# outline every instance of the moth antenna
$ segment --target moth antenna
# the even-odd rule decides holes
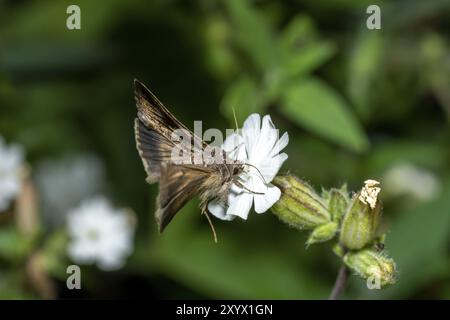
[[[217,234],[215,230],[214,226],[211,219],[210,218],[209,214],[207,213],[206,209],[203,209],[202,212],[206,217],[209,224],[212,232],[213,234],[214,243],[218,244]]]
[[[264,195],[265,193],[253,191],[249,189],[245,186],[239,181],[235,181],[236,184],[240,187],[249,192],[253,194]]]
[[[242,164],[245,165],[247,165],[252,167],[256,169],[258,172],[260,176],[260,177],[265,184],[267,184],[267,183],[259,169],[255,166],[247,163]]]

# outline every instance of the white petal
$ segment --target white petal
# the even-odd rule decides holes
[[[229,207],[227,211],[227,215],[233,215],[238,216],[245,220],[247,219],[250,210],[252,205],[253,199],[253,195],[249,193],[245,192],[241,192],[243,193],[237,195],[229,204]]]
[[[246,119],[243,125],[243,129],[247,130],[251,129],[256,130],[259,132],[261,119],[260,120],[260,115],[256,113],[253,113]]]
[[[260,142],[262,142],[264,147],[272,149],[275,144],[278,140],[279,135],[278,134],[278,129],[276,129],[274,125],[270,116],[271,115],[265,115],[263,118],[261,131],[260,136]]]
[[[233,133],[227,137],[222,145],[222,149],[226,151],[227,152],[230,159],[237,160],[245,162],[246,160],[246,151],[245,147],[244,138],[241,136],[235,133]]]
[[[260,126],[261,120],[259,114],[251,114],[245,121],[243,125],[242,132],[241,132],[245,142],[246,150],[248,155],[252,154],[253,150],[258,147],[258,144],[260,132]]]
[[[264,178],[266,183],[268,183],[272,181],[277,174],[284,162],[288,157],[286,153],[281,153],[283,154],[278,155],[267,160],[260,164],[259,169]]]
[[[89,243],[85,241],[76,241],[78,242],[73,242],[68,245],[67,250],[68,254],[73,261],[76,262],[84,264],[88,263],[92,263],[95,259],[97,254],[96,248]]]
[[[236,196],[244,192],[243,188],[240,187],[233,183],[234,184],[231,184],[229,191],[230,191],[228,199],[228,202],[231,203],[233,201]]]
[[[214,201],[214,200],[209,202],[207,207],[209,212],[216,217],[222,220],[230,221],[234,219],[236,217],[232,215],[227,215],[227,209],[224,205],[217,201]]]
[[[249,162],[254,165],[258,166],[265,159],[270,155],[275,144],[278,140],[279,134],[278,130],[274,127],[273,123],[269,115],[263,117],[262,123],[262,127],[256,141],[254,143],[255,147],[253,147],[249,153]]]
[[[269,184],[266,193],[263,195],[254,195],[255,209],[256,213],[260,214],[266,211],[273,206],[274,203],[278,201],[281,195],[281,191],[275,186],[271,184]]]
[[[289,141],[289,137],[287,132],[286,131],[283,135],[277,142],[273,148],[271,154],[271,156],[275,156],[282,150],[286,147]]]
[[[243,143],[243,138],[239,135],[235,133],[233,133],[226,137],[226,138],[223,144],[222,145],[222,149],[226,151],[226,152],[230,152],[234,150],[236,147],[242,143]]]
[[[253,194],[256,193],[265,193],[267,189],[267,187],[263,178],[254,169],[248,178],[248,179],[242,182],[245,187],[247,188],[246,192]]]

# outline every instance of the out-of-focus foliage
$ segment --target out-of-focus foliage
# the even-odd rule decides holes
[[[437,190],[425,200],[407,194],[382,192],[387,248],[399,267],[398,283],[384,290],[368,290],[359,277],[352,277],[346,298],[450,298],[450,32],[450,2],[443,0],[366,1],[354,0],[329,1],[305,0],[279,1],[224,0],[172,1],[155,0],[69,1],[0,1],[0,134],[8,141],[23,145],[37,199],[25,194],[5,213],[0,213],[0,298],[71,297],[103,298],[108,297],[215,298],[326,298],[330,290],[339,267],[327,244],[304,247],[306,235],[285,227],[272,214],[250,215],[249,221],[215,222],[220,243],[214,245],[209,227],[194,201],[181,210],[162,236],[157,234],[153,215],[157,185],[148,186],[134,143],[133,120],[136,115],[132,86],[134,77],[140,79],[190,128],[195,120],[203,120],[203,128],[234,128],[233,107],[240,123],[252,112],[271,113],[278,128],[290,133],[289,158],[283,167],[319,188],[337,186],[345,182],[355,191],[367,177],[383,180],[393,167],[409,163],[432,176]],[[82,266],[82,291],[68,291],[65,286],[68,258],[61,253],[67,240],[61,230],[63,219],[50,219],[73,206],[81,190],[106,194],[119,206],[133,208],[138,220],[134,254],[120,271],[102,272],[93,266]],[[382,13],[382,30],[366,30],[366,6],[378,3]],[[66,7],[78,3],[82,14],[82,30],[69,31],[66,27]],[[96,169],[73,169],[68,163],[87,154],[97,159]],[[64,181],[56,199],[48,181]],[[420,180],[405,177],[403,183],[422,185]],[[37,221],[30,226],[23,221]]]

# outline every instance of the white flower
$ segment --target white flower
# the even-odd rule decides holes
[[[404,162],[395,165],[388,169],[384,175],[383,181],[386,193],[392,196],[400,196],[405,195],[410,197],[419,201],[427,201],[431,200],[437,196],[441,189],[441,183],[433,173],[408,162]]]
[[[230,188],[227,205],[218,201],[211,201],[208,205],[208,210],[215,216],[224,220],[231,220],[238,216],[246,220],[253,204],[255,211],[259,214],[268,210],[281,197],[281,191],[275,186],[270,183],[275,177],[284,161],[288,158],[286,153],[280,153],[281,150],[285,148],[288,143],[288,134],[286,133],[279,139],[278,131],[275,127],[269,115],[264,116],[261,123],[261,118],[259,114],[251,114],[244,123],[242,130],[227,137],[221,148],[228,152],[230,157],[244,163],[244,172],[239,176],[240,184],[233,183]]]
[[[21,188],[21,180],[20,173],[24,156],[22,148],[17,145],[6,146],[2,137],[0,135],[0,212],[8,208],[11,202],[18,194]]]
[[[96,263],[99,268],[106,271],[120,269],[125,263],[126,258],[132,253],[133,245],[134,227],[130,221],[127,210],[114,209],[108,200],[102,197],[97,197],[84,202],[77,208],[68,213],[68,232],[71,239],[68,248],[68,253],[70,257],[75,263],[86,264]]]

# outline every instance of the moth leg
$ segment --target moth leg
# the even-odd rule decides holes
[[[210,217],[207,211],[207,203],[205,203],[201,205],[201,214],[204,215],[205,215],[210,226],[211,230],[213,234],[213,238],[215,243],[219,242],[218,241],[217,236],[217,234],[215,230],[214,226]]]

